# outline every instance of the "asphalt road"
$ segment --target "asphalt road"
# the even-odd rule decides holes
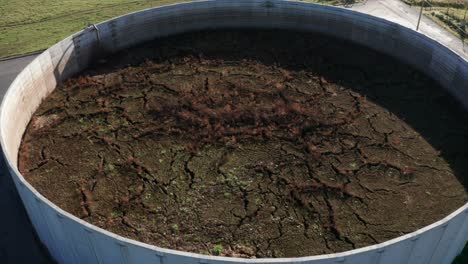
[[[11,82],[13,81],[16,76],[21,70],[23,68],[37,56],[35,55],[30,55],[28,56],[20,57],[18,58],[4,61],[0,61],[0,98],[3,98],[4,95]]]
[[[0,212],[2,212],[0,219],[0,263],[5,264],[39,264],[52,263],[46,252],[35,237],[34,232],[11,179],[6,173],[4,161],[0,159]],[[364,3],[346,7],[354,10],[384,18],[410,28],[415,28],[418,16],[418,9],[407,6],[398,0],[368,0]],[[420,29],[421,32],[437,40],[468,59],[468,54],[464,53],[461,41],[450,33],[427,18],[423,17]],[[0,98],[3,98],[7,88],[21,69],[34,59],[36,55],[32,55],[5,61],[0,61]]]

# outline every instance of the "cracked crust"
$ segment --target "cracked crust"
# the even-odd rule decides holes
[[[413,231],[440,219],[466,202],[468,196],[459,176],[465,171],[467,118],[442,90],[421,74],[382,55],[327,37],[284,31],[234,31],[192,33],[160,40],[118,54],[58,87],[41,105],[31,120],[20,149],[19,170],[39,191],[58,206],[91,223],[121,235],[159,246],[200,253],[244,257],[295,257],[343,251],[382,242]],[[428,107],[435,111],[424,116]]]

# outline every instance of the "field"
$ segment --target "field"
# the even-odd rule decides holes
[[[435,6],[448,7],[462,7],[464,4],[465,6],[468,4],[468,0],[402,0],[402,1],[412,5],[420,5],[420,3],[424,2],[422,1],[427,2]]]
[[[0,12],[1,16],[0,23],[0,58],[31,52],[44,49],[59,41],[69,35],[84,28],[90,23],[94,23],[127,13],[155,6],[173,3],[177,1],[171,0],[144,0],[140,1],[118,0],[105,0],[101,1],[87,0],[78,1],[76,0],[24,0],[19,1],[0,0]]]
[[[433,8],[424,11],[424,14],[438,24],[462,40],[465,44],[468,43],[468,36],[467,32],[468,28],[465,21],[459,18],[461,13],[462,13],[460,9],[455,9],[452,11],[446,11],[445,12],[446,8],[440,9],[442,8]]]
[[[416,5],[420,6],[424,2],[424,14],[429,18],[455,35],[466,43],[468,42],[468,35],[467,18],[467,14],[468,0],[435,0],[431,1],[409,0],[402,0],[406,3],[412,5]]]
[[[121,15],[147,8],[179,2],[189,2],[192,0],[104,0],[100,1],[88,0],[0,0],[0,58],[3,58],[25,53],[37,51],[48,47],[69,35],[84,28],[90,23],[96,23]],[[317,2],[325,4],[337,4],[353,2],[349,0],[309,0],[305,2]]]

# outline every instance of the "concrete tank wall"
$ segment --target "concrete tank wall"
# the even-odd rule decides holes
[[[57,84],[87,67],[93,58],[105,52],[113,52],[154,38],[193,30],[236,27],[296,29],[327,34],[355,42],[398,58],[431,76],[468,108],[468,62],[450,50],[426,36],[391,22],[364,14],[327,6],[285,1],[243,0],[221,0],[217,1],[203,1],[150,9],[116,18],[97,25],[100,34],[90,28],[77,33],[58,43],[40,55],[21,72],[9,88],[2,104],[0,120],[1,145],[10,171],[26,209],[40,239],[59,263],[136,263],[140,264],[149,263],[180,264],[185,263],[320,263],[361,263],[450,263],[462,249],[468,238],[468,203],[440,221],[407,235],[380,244],[342,253],[291,259],[241,259],[206,256],[159,248],[121,237],[89,224],[60,209],[37,192],[22,176],[16,167],[18,150],[25,129],[32,115],[44,98],[53,91]]]

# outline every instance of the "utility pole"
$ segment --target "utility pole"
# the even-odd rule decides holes
[[[416,31],[420,30],[419,29],[421,18],[422,18],[423,8],[425,1],[426,0],[422,0],[421,3],[420,13],[419,16],[417,24]]]

